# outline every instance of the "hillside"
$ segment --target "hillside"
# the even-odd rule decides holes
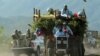
[[[21,30],[22,32],[26,32],[27,28],[28,30],[28,25],[26,25],[32,23],[32,18],[30,17],[18,16],[20,17],[14,17],[4,18],[0,18],[0,25],[2,25],[5,29],[4,28],[5,32],[5,35],[12,34],[13,33],[15,29]]]

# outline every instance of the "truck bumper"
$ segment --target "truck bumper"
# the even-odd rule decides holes
[[[15,48],[11,48],[12,51],[18,53],[34,53],[35,52],[34,48],[30,47],[19,47]]]
[[[66,54],[66,49],[58,49],[57,48],[56,53],[62,53]]]

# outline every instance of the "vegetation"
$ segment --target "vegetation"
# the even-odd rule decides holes
[[[45,35],[52,34],[53,27],[58,24],[62,24],[64,21],[62,20],[58,19],[54,20],[54,18],[52,19],[53,18],[49,19],[45,18],[40,18],[39,20],[34,22],[33,25],[33,30],[36,30],[36,28],[42,28],[42,30],[47,34]],[[87,21],[86,20],[78,19],[77,19],[73,17],[73,18],[69,20],[70,19],[66,20],[65,21],[66,22],[67,22],[69,26],[70,26],[73,31],[75,35],[83,36],[84,32],[85,33],[87,26]]]
[[[11,39],[8,38],[10,37],[5,36],[4,33],[4,27],[2,26],[0,26],[0,50],[3,50],[1,51],[0,52],[0,53],[3,52],[8,51],[9,47],[9,44]]]
[[[41,28],[42,30],[46,35],[51,34],[52,34],[53,27],[55,26],[55,21],[51,19],[42,18],[37,21],[33,23],[33,30],[36,30],[36,28]]]
[[[4,37],[2,36],[4,36],[3,33],[4,29],[2,25],[0,28],[0,44],[4,43],[3,42]]]

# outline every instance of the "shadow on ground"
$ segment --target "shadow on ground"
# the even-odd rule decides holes
[[[100,56],[100,55],[92,54],[88,54],[90,55],[84,55],[87,56]]]

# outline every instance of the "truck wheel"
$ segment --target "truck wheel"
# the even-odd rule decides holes
[[[36,52],[35,55],[36,56],[40,56],[40,48],[38,47]]]

